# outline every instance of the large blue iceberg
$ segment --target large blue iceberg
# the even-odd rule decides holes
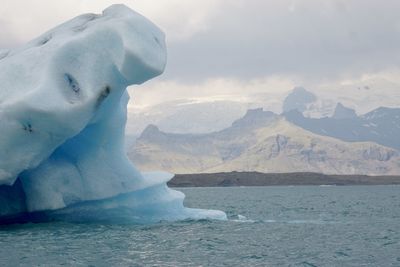
[[[140,84],[162,73],[166,63],[166,47],[163,33],[147,19],[122,5],[114,5],[104,10],[102,15],[88,14],[79,16],[51,30],[24,46],[10,51],[0,51],[0,222],[61,220],[76,221],[108,221],[145,223],[163,220],[197,219],[201,218],[226,219],[225,213],[219,211],[192,209],[183,207],[184,194],[167,187],[166,182],[172,178],[171,174],[158,172],[141,174],[127,158],[124,148],[124,131],[126,120],[126,108],[129,97],[125,87],[134,84]]]

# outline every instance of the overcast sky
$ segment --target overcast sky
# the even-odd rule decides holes
[[[225,94],[229,85],[235,93],[244,83],[264,90],[290,89],[291,86],[303,84],[307,85],[358,78],[379,73],[392,73],[398,71],[400,64],[400,1],[396,0],[210,0],[147,0],[127,1],[89,0],[84,1],[74,0],[0,0],[0,48],[13,47],[29,40],[60,23],[79,14],[89,12],[99,13],[110,4],[122,2],[152,20],[166,33],[169,56],[168,65],[165,74],[143,87],[154,95],[159,94],[157,88],[174,88],[177,95],[187,90],[194,94],[210,94],[210,84],[220,84],[220,89],[224,92],[219,92],[218,86],[213,89],[215,93]],[[148,101],[157,98],[147,97]]]

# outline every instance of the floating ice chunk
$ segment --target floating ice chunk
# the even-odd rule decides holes
[[[129,98],[125,88],[129,85],[142,83],[162,73],[166,63],[166,50],[164,34],[153,24],[142,16],[122,5],[113,5],[105,10],[102,15],[86,14],[75,18],[51,30],[20,48],[0,53],[0,194],[14,190],[24,193],[18,198],[23,198],[24,207],[13,209],[13,213],[38,212],[47,218],[75,220],[79,221],[117,218],[140,222],[189,218],[225,218],[224,213],[213,211],[203,211],[183,208],[184,195],[167,187],[166,183],[173,175],[158,173],[142,175],[129,161],[124,150],[124,131],[126,120],[126,108]],[[3,211],[13,203],[13,198],[7,197],[0,206],[0,215],[13,215]]]
[[[246,220],[248,219],[244,216],[239,214],[238,216],[238,220]]]

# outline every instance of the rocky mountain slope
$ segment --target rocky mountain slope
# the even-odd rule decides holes
[[[243,118],[234,122],[232,126],[221,131],[205,134],[196,135],[190,134],[171,134],[160,131],[155,125],[147,127],[129,152],[129,156],[139,169],[144,171],[161,170],[177,173],[224,172],[235,171],[284,172],[316,172],[332,174],[367,174],[371,175],[400,174],[400,156],[397,150],[369,142],[346,142],[333,138],[315,134],[297,126],[287,120],[282,116],[260,109],[250,110]]]
[[[354,110],[345,107],[339,103],[336,108],[333,117],[315,118],[306,118],[301,112],[294,110],[284,114],[287,120],[298,126],[316,134],[334,137],[344,141],[354,142],[367,141],[373,142],[400,150],[400,108],[389,108],[381,107],[376,109],[361,116],[356,116]]]

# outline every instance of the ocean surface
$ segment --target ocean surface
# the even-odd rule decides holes
[[[400,266],[400,186],[346,186],[342,187],[330,186],[299,186],[289,187],[186,188],[181,190],[187,195],[186,205],[192,207],[219,209],[228,213],[229,221],[185,221],[173,223],[162,223],[148,226],[136,225],[80,224],[58,223],[16,225],[0,228],[0,266]]]

